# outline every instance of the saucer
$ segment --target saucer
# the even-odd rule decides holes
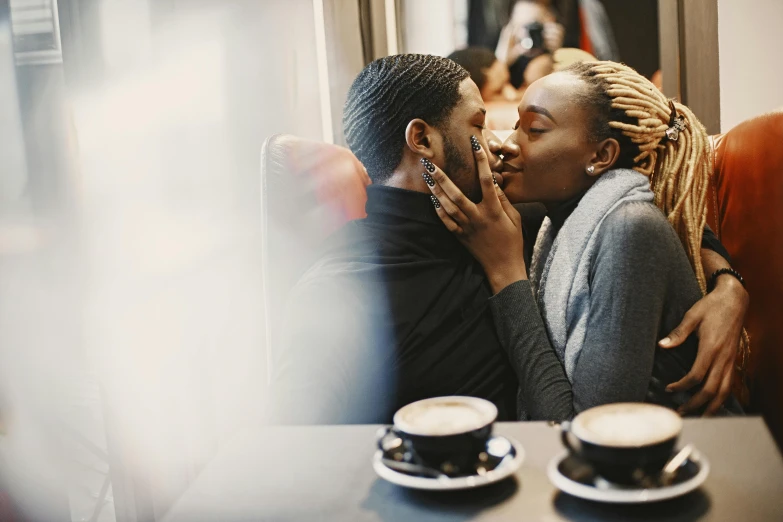
[[[695,449],[689,458],[678,471],[673,483],[667,486],[650,487],[618,485],[610,482],[595,474],[590,466],[577,457],[567,453],[561,454],[550,461],[547,472],[549,479],[558,489],[575,497],[598,502],[611,503],[632,504],[654,502],[675,498],[691,492],[703,484],[709,473],[709,462],[700,454]]]
[[[444,491],[465,489],[481,487],[498,482],[515,473],[520,467],[524,459],[525,454],[521,445],[512,439],[494,434],[487,442],[488,451],[503,458],[500,464],[492,470],[474,475],[455,477],[449,477],[445,475],[435,478],[413,475],[394,470],[386,466],[382,461],[383,451],[377,450],[373,458],[373,468],[377,475],[387,481],[403,487],[424,490]]]

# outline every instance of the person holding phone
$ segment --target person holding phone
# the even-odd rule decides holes
[[[558,22],[548,0],[521,0],[514,5],[509,22],[501,32],[495,53],[498,59],[509,67],[511,84],[516,88],[521,88],[527,81],[528,85],[543,75],[537,74],[532,78],[526,71],[530,64],[534,62],[536,68],[547,67],[551,72],[552,62],[551,53],[562,47],[565,32],[563,26]]]

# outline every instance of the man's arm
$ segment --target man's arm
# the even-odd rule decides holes
[[[701,247],[701,252],[710,251],[717,254],[725,260],[729,264],[732,262],[729,254],[718,238],[709,226],[705,225],[702,238]],[[707,271],[705,266],[705,272]]]
[[[696,411],[709,402],[705,415],[713,414],[730,396],[736,358],[741,341],[743,324],[749,301],[748,293],[739,281],[731,275],[723,275],[717,278],[715,288],[691,308],[682,321],[659,345],[664,348],[673,348],[680,345],[694,331],[698,332],[699,342],[697,358],[690,372],[682,379],[668,386],[669,391],[684,391],[703,383],[703,388],[682,408],[687,412]],[[712,231],[706,226],[701,252],[705,277],[709,278],[717,270],[730,267],[729,255]]]

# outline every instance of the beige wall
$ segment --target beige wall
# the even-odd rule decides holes
[[[751,117],[783,107],[783,62],[783,33],[780,28],[783,23],[783,0],[718,0],[718,19],[720,74],[721,131],[726,132],[737,124]]]
[[[446,56],[466,43],[466,35],[462,26],[465,22],[467,3],[463,0],[404,0],[403,7],[404,39],[402,48],[399,52],[429,54]]]

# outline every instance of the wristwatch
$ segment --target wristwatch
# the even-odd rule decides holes
[[[730,275],[734,277],[741,283],[743,287],[747,287],[743,277],[735,270],[731,268],[723,268],[714,272],[710,277],[708,284],[708,291],[712,291],[715,287],[718,277],[725,274]]]

